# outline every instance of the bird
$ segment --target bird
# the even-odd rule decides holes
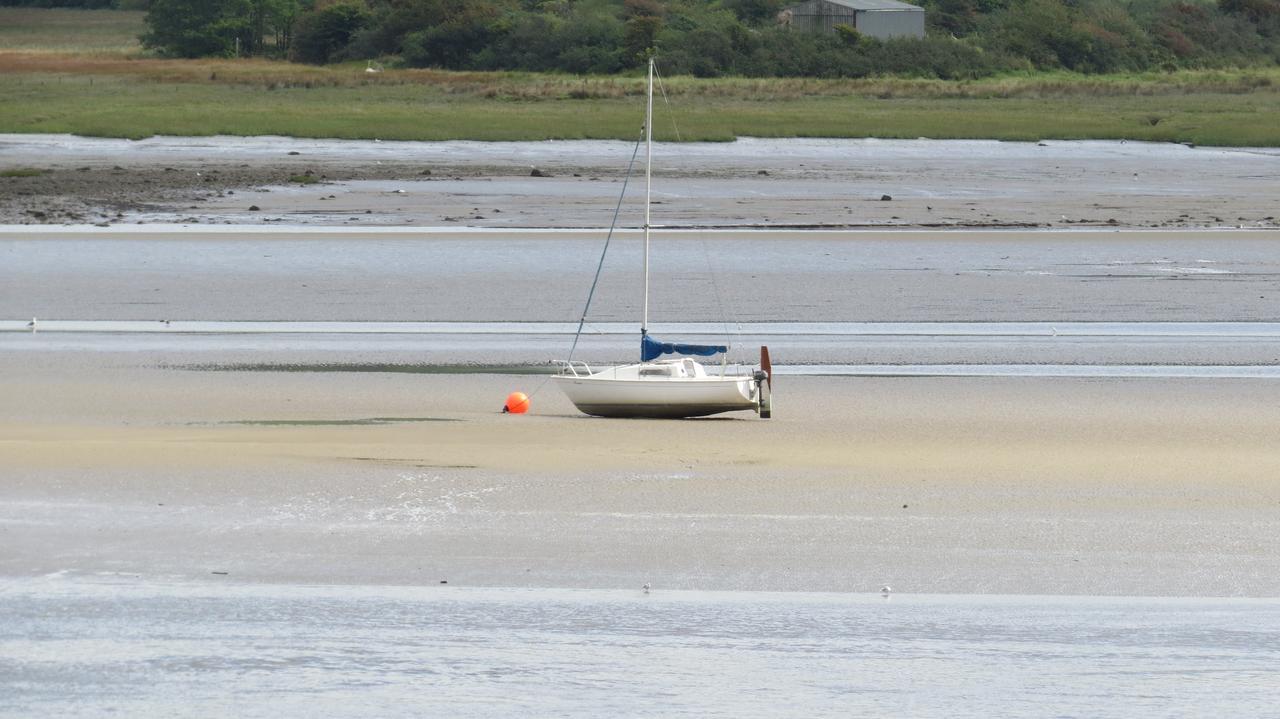
[[[889,585],[885,585],[881,587],[880,591],[882,595],[887,596],[892,593],[892,589]]]
[[[37,323],[37,319],[33,317],[31,321],[26,325],[32,332],[36,332]]]
[[[644,594],[649,594],[651,589],[651,584],[647,582],[643,585],[642,590]]]

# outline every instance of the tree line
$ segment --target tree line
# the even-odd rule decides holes
[[[639,67],[650,49],[660,54],[667,72],[703,76],[857,77],[888,74],[949,79],[979,77],[1010,70],[1068,70],[1086,73],[1274,65],[1280,62],[1280,0],[924,0],[928,30],[925,39],[875,40],[843,25],[833,34],[811,34],[778,23],[778,13],[791,2],[780,0],[112,0],[146,7],[148,28],[142,43],[161,55],[181,57],[263,55],[316,64],[376,58],[409,66],[467,70],[513,70],[611,74]],[[102,6],[107,0],[63,1],[62,5]],[[3,4],[47,5],[49,0],[5,0]]]

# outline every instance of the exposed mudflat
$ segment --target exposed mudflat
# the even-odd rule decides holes
[[[655,149],[655,224],[676,227],[1011,227],[1015,228],[1114,227],[1276,227],[1280,194],[1280,152],[1274,149],[1202,148],[1171,144],[1082,141],[1015,143],[991,141],[779,139],[743,139],[730,143],[659,144]],[[556,141],[525,143],[336,141],[267,137],[157,138],[135,141],[52,135],[0,135],[0,169],[30,167],[46,171],[39,176],[0,178],[0,223],[270,223],[355,226],[526,227],[599,227],[609,225],[634,144],[610,141]],[[640,224],[638,203],[629,203],[620,219],[625,226]],[[630,188],[638,200],[639,182]]]

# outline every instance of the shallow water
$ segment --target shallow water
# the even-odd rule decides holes
[[[764,322],[870,321],[915,322],[1275,321],[1280,268],[1274,233],[1183,232],[1179,233],[818,233],[796,232],[715,233],[671,232],[654,239],[650,317],[653,321]],[[575,322],[581,315],[603,243],[603,233],[505,231],[449,233],[266,232],[251,228],[219,233],[173,228],[170,233],[135,234],[114,228],[103,232],[0,232],[0,319],[375,322]],[[611,246],[588,320],[636,323],[642,294],[640,243],[632,232]]]
[[[0,147],[7,151],[24,151],[55,159],[74,159],[110,155],[130,160],[215,159],[259,160],[263,155],[283,155],[285,150],[307,151],[308,158],[353,156],[359,159],[415,160],[457,157],[464,160],[521,159],[555,160],[564,157],[617,157],[631,151],[632,143],[594,139],[553,140],[541,142],[483,142],[469,141],[435,142],[362,141],[358,139],[320,139],[281,137],[149,137],[141,140],[69,136],[65,134],[0,134]],[[1167,142],[1066,141],[1030,142],[1004,142],[993,139],[909,139],[771,138],[743,137],[731,142],[684,142],[659,146],[672,148],[671,153],[692,160],[765,155],[779,155],[807,161],[830,159],[835,152],[865,147],[879,155],[933,160],[941,155],[989,158],[996,157],[1083,157],[1088,160],[1119,156],[1142,157],[1255,156],[1276,155],[1275,147],[1189,147]]]
[[[730,345],[732,362],[754,363],[758,344],[770,345],[779,374],[872,375],[1239,377],[1280,377],[1274,358],[1280,354],[1280,322],[1073,322],[1057,323],[1009,322],[862,323],[858,322],[743,322],[728,327],[717,323],[664,323],[651,326],[656,336]],[[341,364],[348,371],[380,364],[479,371],[499,366],[522,367],[530,373],[550,372],[568,353],[577,324],[549,322],[278,322],[78,320],[37,320],[33,333],[29,320],[0,319],[0,347],[13,353],[136,355],[170,366],[233,369],[269,368],[321,370]],[[632,361],[637,346],[635,323],[593,322],[586,325],[574,357],[598,364]]]
[[[758,336],[931,337],[1133,337],[1243,339],[1280,339],[1280,322],[833,322],[751,322],[735,324],[734,331]],[[578,324],[567,322],[354,322],[58,320],[40,320],[35,329],[41,332],[164,334],[364,334],[553,335],[573,335]],[[662,323],[663,331],[691,335],[713,335],[725,329],[723,324],[704,322]],[[588,335],[634,335],[637,330],[635,323],[613,322],[591,322],[584,328]],[[30,320],[0,319],[0,331],[27,332],[33,330]]]
[[[8,580],[0,594],[0,715],[271,716],[301,714],[388,716],[496,716],[529,715],[841,716],[891,713],[910,716],[1266,716],[1280,703],[1280,602],[1273,600],[900,595],[710,592],[478,589],[447,586],[411,587],[244,585],[219,576],[206,583],[169,583],[132,578],[53,577]]]
[[[634,146],[631,142],[600,140],[554,140],[538,142],[491,142],[469,141],[425,142],[311,139],[268,136],[246,137],[215,136],[207,137],[156,136],[139,140],[82,137],[56,134],[0,134],[0,148],[8,152],[27,152],[49,159],[73,160],[109,156],[129,161],[200,160],[246,160],[285,156],[285,150],[304,152],[308,159],[378,159],[390,161],[442,161],[452,159],[471,162],[554,161],[568,159],[579,162],[626,157]],[[1240,160],[1277,155],[1275,148],[1241,148],[1191,147],[1173,143],[1108,141],[1046,141],[1039,143],[978,140],[787,138],[783,139],[743,137],[731,142],[655,143],[658,149],[694,164],[762,156],[799,163],[830,162],[834,156],[857,151],[872,153],[878,158],[937,162],[943,158],[980,159],[1100,159],[1126,157],[1154,160],[1222,157]]]

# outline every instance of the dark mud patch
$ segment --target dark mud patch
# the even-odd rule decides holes
[[[220,425],[257,426],[373,426],[395,424],[437,422],[460,422],[465,420],[454,418],[428,417],[374,417],[370,418],[332,419],[277,419],[233,420],[214,423]]]
[[[393,464],[403,466],[409,466],[414,468],[433,469],[477,469],[480,465],[466,464],[447,464],[425,463],[420,458],[389,458],[367,457],[349,457],[344,459],[360,462],[372,462],[382,464]]]
[[[232,363],[226,364],[191,365],[175,368],[196,371],[237,372],[322,372],[345,373],[395,373],[445,375],[480,374],[523,375],[548,375],[557,373],[558,368],[552,366],[447,364],[441,365],[380,363]]]
[[[213,200],[244,197],[244,212],[256,203],[250,198],[269,187],[360,180],[423,180],[420,163],[357,163],[337,161],[307,161],[301,158],[292,161],[243,163],[183,162],[165,166],[152,163],[124,167],[99,161],[87,166],[43,168],[37,173],[11,174],[0,179],[0,224],[107,224],[130,221],[129,217],[141,213],[170,213],[182,215],[188,223],[221,222],[220,218],[202,210],[202,204]],[[443,179],[475,178],[518,173],[518,166],[443,166],[436,169]]]

